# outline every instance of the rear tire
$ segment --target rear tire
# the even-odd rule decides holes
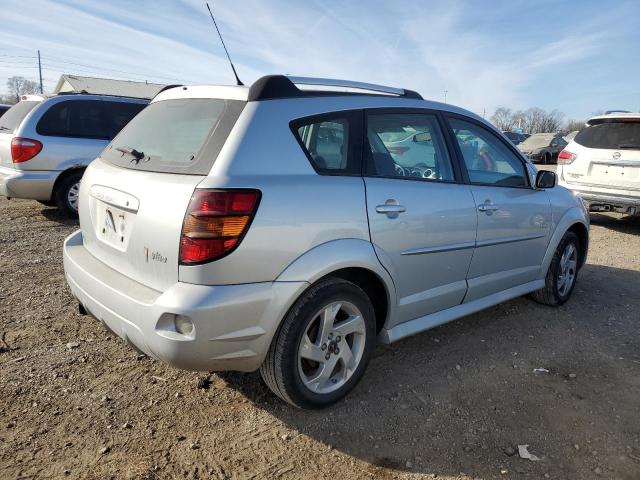
[[[84,172],[83,170],[78,170],[67,174],[58,184],[54,193],[54,197],[55,203],[64,215],[73,218],[77,218],[78,214],[78,198],[80,182]]]
[[[375,314],[368,296],[355,284],[336,277],[328,277],[311,286],[296,302],[286,316],[273,339],[266,357],[260,369],[261,376],[268,387],[283,400],[299,408],[320,408],[328,406],[340,400],[352,390],[362,377],[370,359],[375,343]]]
[[[550,164],[551,162],[550,154],[549,153],[545,153],[544,155],[543,164],[546,165]]]
[[[577,281],[580,250],[580,244],[579,239],[575,233],[568,231],[563,237],[555,252],[545,278],[545,285],[542,289],[532,293],[531,297],[539,303],[551,306],[559,306],[565,303],[569,299]]]

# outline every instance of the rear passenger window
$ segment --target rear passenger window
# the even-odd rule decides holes
[[[428,114],[370,114],[367,118],[367,138],[369,146],[367,168],[367,174],[374,176],[411,178],[438,181],[454,181],[454,176],[452,166],[439,125],[435,116]]]
[[[135,103],[115,102],[92,100],[74,100],[62,102],[52,106],[42,117],[36,126],[36,130],[40,135],[49,136],[74,137],[110,140],[146,105]]]
[[[473,123],[453,118],[449,120],[464,159],[471,183],[478,184],[511,187],[526,187],[527,185],[524,163],[500,140],[487,130]]]
[[[354,143],[358,121],[353,113],[339,114],[300,120],[292,123],[292,129],[316,171],[322,174],[360,174],[360,163],[355,152]]]

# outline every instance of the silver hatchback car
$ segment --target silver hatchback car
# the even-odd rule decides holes
[[[162,92],[126,127],[87,169],[80,187],[80,230],[68,237],[63,247],[66,279],[83,312],[87,312],[139,350],[182,369],[260,371],[265,382],[283,400],[303,408],[323,407],[345,396],[362,377],[377,340],[387,344],[526,293],[547,305],[560,305],[569,299],[587,254],[589,221],[582,203],[565,188],[555,187],[555,173],[537,171],[498,130],[472,113],[450,105],[426,101],[413,91],[347,81],[267,76],[250,86],[176,87]]]
[[[83,94],[62,94],[49,98],[37,95],[27,95],[0,118],[0,194],[9,198],[24,198],[37,200],[47,205],[55,205],[69,216],[77,216],[77,202],[80,180],[85,168],[130,120],[149,103],[149,99]]]

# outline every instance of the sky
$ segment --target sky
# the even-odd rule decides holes
[[[445,101],[489,117],[499,105],[520,110],[534,106],[563,112],[567,118],[585,119],[597,111],[613,109],[640,110],[640,1],[481,0],[365,1],[217,0],[211,5],[241,80],[247,85],[263,75],[275,73],[354,80],[414,89],[430,100]],[[6,79],[14,74],[38,81],[37,50],[42,54],[44,92],[51,91],[62,73],[173,84],[232,84],[234,80],[203,1],[47,0],[0,0],[0,92],[6,92]]]

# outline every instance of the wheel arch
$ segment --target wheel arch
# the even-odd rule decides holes
[[[571,225],[568,230],[576,234],[579,240],[579,260],[578,264],[580,269],[585,264],[588,250],[589,236],[589,230],[584,224],[580,222],[576,222]]]
[[[563,237],[567,231],[575,232],[580,240],[580,266],[584,265],[588,251],[588,242],[589,222],[584,211],[578,206],[568,209],[556,223],[543,260],[539,278],[544,280],[554,254]]]
[[[76,165],[78,166],[73,166],[61,172],[57,177],[52,188],[51,195],[51,199],[54,199],[58,188],[61,182],[69,176],[78,172],[82,172],[86,169],[86,165]]]
[[[367,295],[371,301],[376,315],[376,325],[378,333],[393,315],[396,302],[396,295],[395,288],[392,278],[380,263],[370,242],[358,239],[346,239],[327,242],[315,247],[299,257],[282,271],[275,281],[304,281],[311,285],[328,276],[333,276],[347,280],[359,286]]]

